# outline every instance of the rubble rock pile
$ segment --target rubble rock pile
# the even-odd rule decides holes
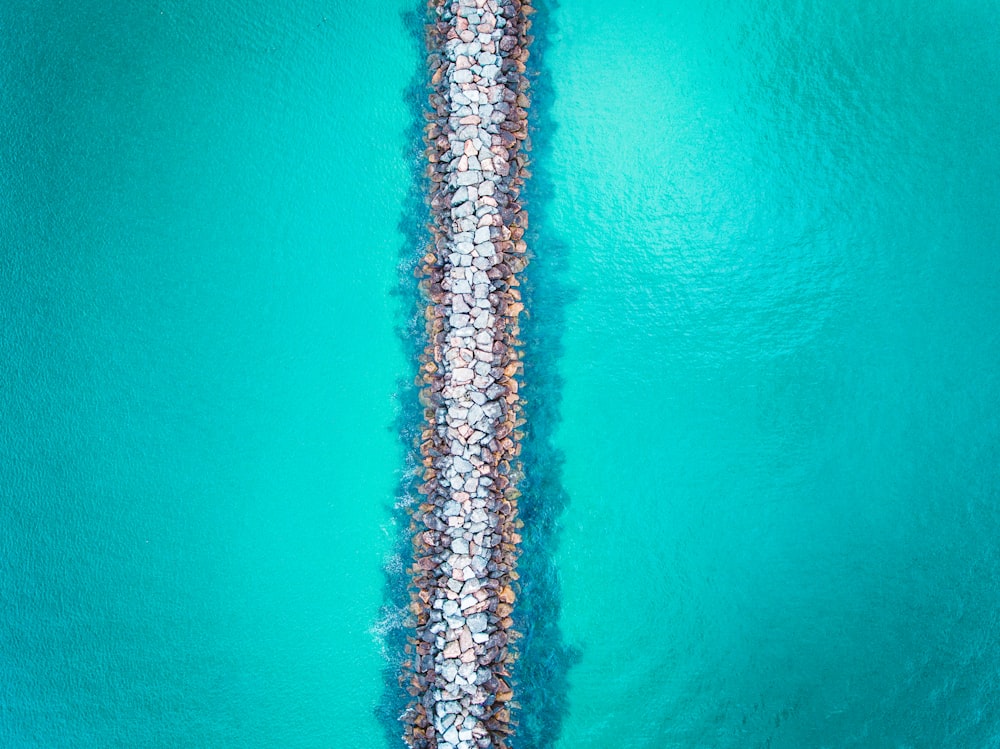
[[[412,603],[417,628],[410,640],[407,682],[413,700],[403,717],[406,743],[415,749],[505,748],[512,730],[510,668],[518,543],[517,490],[520,413],[517,374],[520,368],[518,314],[523,310],[517,276],[526,264],[524,233],[528,217],[517,202],[526,173],[528,18],[533,8],[518,0],[431,0],[428,38],[431,91],[425,138],[433,243],[420,265],[426,298],[427,344],[421,363],[422,400],[426,419],[420,446],[424,470],[421,505],[413,512],[414,553]]]

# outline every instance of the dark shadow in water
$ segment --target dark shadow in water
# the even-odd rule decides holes
[[[409,599],[409,576],[405,573],[412,560],[409,508],[419,501],[419,455],[416,447],[423,422],[423,409],[418,400],[419,389],[415,382],[425,338],[423,311],[424,303],[418,289],[418,278],[413,274],[426,246],[430,244],[429,217],[424,177],[425,159],[423,141],[424,112],[429,91],[425,63],[425,13],[415,10],[403,14],[402,20],[411,43],[414,74],[404,94],[410,115],[404,157],[409,168],[409,184],[398,228],[405,240],[400,250],[398,287],[395,291],[400,320],[397,330],[408,365],[407,375],[396,385],[397,413],[394,428],[403,443],[405,462],[396,491],[396,502],[392,510],[392,555],[385,571],[384,601],[378,628],[385,651],[382,696],[374,711],[383,729],[387,747],[405,747],[402,737],[404,726],[399,719],[411,699],[400,679],[404,671],[406,641],[413,625],[408,613]]]
[[[516,645],[520,655],[513,672],[520,707],[513,716],[518,725],[512,745],[518,749],[549,749],[556,744],[567,707],[568,672],[580,653],[565,643],[558,627],[562,595],[554,560],[559,518],[569,499],[561,483],[563,457],[551,442],[558,423],[562,384],[556,367],[561,354],[566,306],[573,294],[563,281],[566,247],[558,238],[540,233],[555,185],[543,162],[554,127],[548,109],[553,93],[544,55],[556,1],[540,2],[533,19],[530,67],[532,107],[530,117],[533,174],[521,196],[531,218],[526,240],[533,257],[521,285],[529,315],[522,317],[525,367],[522,384],[527,422],[521,456],[525,472],[518,512],[524,523],[519,569],[521,588],[515,611],[515,626],[523,635]],[[397,502],[393,510],[393,556],[386,570],[383,610],[379,627],[386,653],[381,700],[375,710],[389,747],[402,747],[403,724],[398,719],[411,699],[400,682],[406,642],[412,623],[407,616],[409,579],[405,571],[411,560],[408,507],[418,501],[419,463],[416,442],[423,424],[423,410],[418,401],[418,389],[412,377],[398,383],[398,411],[395,427],[405,447],[406,463],[397,488]],[[404,321],[398,330],[412,375],[416,377],[425,337],[421,300],[414,271],[430,239],[424,175],[423,126],[428,87],[424,62],[424,12],[415,10],[403,16],[412,43],[416,72],[405,94],[411,115],[405,157],[410,167],[410,183],[399,228],[405,239],[400,255],[397,301]]]
[[[524,345],[524,371],[521,390],[526,400],[524,411],[526,421],[521,457],[525,473],[518,513],[524,524],[519,569],[521,588],[514,615],[515,627],[524,635],[518,642],[519,659],[513,672],[519,709],[514,716],[518,725],[512,745],[518,749],[550,749],[557,741],[567,709],[568,673],[581,654],[565,642],[559,627],[561,588],[555,563],[560,517],[569,500],[562,483],[563,455],[551,442],[559,422],[563,382],[558,371],[566,309],[575,292],[564,282],[567,248],[555,232],[547,231],[546,210],[555,191],[555,179],[546,164],[555,127],[550,109],[554,94],[545,56],[552,27],[552,15],[558,7],[556,0],[538,1],[531,31],[534,37],[529,62],[532,107],[529,118],[532,148],[530,169],[532,173],[522,193],[522,201],[529,214],[527,242],[532,257],[521,286],[528,315],[522,316],[521,335]]]

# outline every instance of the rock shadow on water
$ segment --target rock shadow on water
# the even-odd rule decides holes
[[[409,375],[398,382],[396,390],[397,410],[393,427],[402,442],[405,462],[396,490],[396,498],[391,514],[392,551],[386,564],[382,608],[376,629],[384,651],[385,664],[382,671],[383,690],[375,714],[382,728],[386,747],[405,747],[401,717],[411,699],[401,678],[405,672],[407,638],[415,625],[409,611],[410,598],[408,569],[412,560],[410,508],[419,502],[420,462],[416,444],[425,421],[416,378],[425,342],[423,302],[415,273],[424,247],[431,243],[424,171],[426,164],[423,140],[424,113],[429,90],[424,61],[426,17],[420,9],[402,13],[402,21],[409,37],[415,73],[404,93],[409,112],[405,157],[410,178],[398,229],[404,238],[400,251],[398,283],[395,293],[399,320],[397,331],[406,359],[410,364]]]
[[[531,257],[522,286],[528,313],[521,318],[524,370],[521,387],[526,422],[521,457],[525,475],[520,485],[519,516],[524,524],[518,569],[521,587],[514,615],[515,627],[523,634],[517,644],[519,655],[514,671],[516,698],[520,706],[515,716],[517,726],[513,744],[517,749],[549,749],[557,743],[568,706],[568,673],[581,656],[578,649],[566,643],[560,630],[561,588],[555,561],[559,532],[559,520],[570,499],[562,483],[563,455],[552,443],[559,420],[563,384],[558,369],[565,326],[565,310],[576,294],[565,282],[566,246],[553,231],[546,231],[546,212],[556,188],[553,176],[547,168],[547,157],[555,127],[550,110],[554,94],[545,56],[557,1],[538,1],[532,20],[533,41],[528,71],[531,85],[531,178],[527,180],[521,198],[530,215],[527,240]]]

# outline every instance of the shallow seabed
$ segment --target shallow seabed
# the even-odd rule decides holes
[[[552,150],[543,155],[557,188],[540,232],[565,244],[565,284],[577,291],[565,314],[562,417],[554,442],[566,457],[563,482],[569,497],[557,560],[564,588],[562,633],[583,655],[570,673],[569,710],[558,747],[1000,747],[997,640],[1000,635],[1000,463],[1000,333],[1000,213],[1000,134],[994,122],[1000,99],[1000,6],[977,2],[711,2],[707,4],[560,0],[547,60],[554,82]]]

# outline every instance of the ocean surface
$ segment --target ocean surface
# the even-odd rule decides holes
[[[986,2],[609,2],[560,0],[545,61],[553,84],[551,148],[538,168],[552,177],[553,193],[540,233],[559,246],[559,274],[566,291],[561,419],[553,440],[565,458],[563,485],[568,496],[556,562],[562,580],[564,637],[582,653],[569,675],[569,707],[560,748],[1000,747],[1000,177],[1000,5]]]
[[[401,213],[409,179],[406,90],[419,58],[401,17],[405,2],[289,3],[73,1],[14,2],[0,8],[0,192],[0,380],[0,747],[379,747],[383,733],[373,711],[382,691],[381,641],[375,632],[382,602],[388,526],[404,450],[393,428],[398,381],[410,372],[397,332]]]
[[[980,0],[696,3],[548,0],[536,15],[534,177],[526,195],[533,221],[524,395],[528,398],[519,688],[522,749],[879,748],[1000,747],[1000,128],[1000,5]],[[409,269],[425,218],[414,207],[416,81],[423,69],[409,0],[278,3],[9,0],[0,10],[0,747],[311,747],[391,749],[392,638],[398,636],[400,497],[407,487],[405,432],[415,366],[405,336],[413,302]]]

